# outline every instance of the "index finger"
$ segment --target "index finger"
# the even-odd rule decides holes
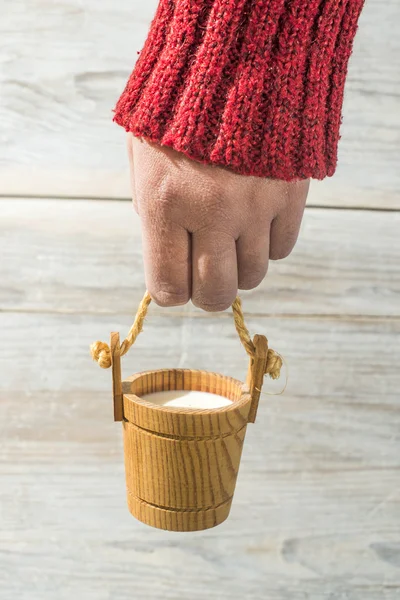
[[[159,213],[151,218],[146,213],[142,216],[142,234],[144,258],[145,274],[147,287],[152,297],[159,306],[176,306],[186,304],[191,298],[191,250],[190,235],[187,230],[173,222],[166,217]]]

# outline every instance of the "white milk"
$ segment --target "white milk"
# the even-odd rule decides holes
[[[216,394],[192,390],[188,391],[180,390],[172,390],[168,391],[164,391],[151,393],[143,395],[142,398],[147,401],[161,406],[204,409],[214,409],[230,405],[231,401],[227,398]]]

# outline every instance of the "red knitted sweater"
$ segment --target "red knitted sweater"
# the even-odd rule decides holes
[[[321,179],[335,172],[345,77],[358,19],[364,0],[161,0],[143,50],[116,108],[115,121],[136,136],[171,147],[197,161],[229,167],[237,173],[290,180],[311,177]]]

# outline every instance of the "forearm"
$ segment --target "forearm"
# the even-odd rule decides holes
[[[229,167],[238,173],[289,180],[312,177],[321,179],[335,171],[345,76],[358,20],[364,0],[293,0],[289,3],[279,0],[161,0],[146,43],[129,82],[116,107],[115,121],[134,134],[173,148],[198,161]]]

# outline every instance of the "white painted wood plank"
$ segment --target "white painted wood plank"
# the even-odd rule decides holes
[[[350,321],[294,319],[250,319],[251,330],[268,333],[275,346],[283,351],[290,366],[290,381],[285,397],[263,397],[258,422],[249,428],[231,519],[217,529],[197,534],[172,534],[150,529],[134,521],[126,510],[120,427],[113,423],[109,372],[102,371],[88,359],[87,345],[95,337],[129,325],[129,317],[4,314],[0,315],[2,376],[0,380],[1,485],[0,490],[0,580],[2,596],[30,600],[67,600],[74,596],[87,600],[128,600],[137,594],[150,600],[188,598],[203,600],[210,590],[218,600],[238,599],[261,600],[396,600],[399,590],[400,481],[399,442],[399,322],[354,323]],[[239,376],[245,369],[244,353],[228,320],[215,318],[205,320],[151,316],[136,346],[124,360],[123,372],[172,365],[210,368]]]
[[[142,45],[157,1],[123,0],[117,4],[109,0],[99,2],[74,0],[67,2],[44,0],[34,4],[26,0],[0,1],[2,52],[0,67],[0,112],[1,134],[0,159],[0,194],[103,197],[127,197],[129,193],[123,132],[111,123],[111,111]],[[400,39],[396,28],[400,18],[400,5],[397,0],[368,0],[365,7],[351,62],[346,96],[339,171],[334,179],[312,186],[310,203],[338,206],[374,206],[390,208],[400,207],[400,171],[397,166],[400,147]]]
[[[287,390],[299,397],[307,395],[318,399],[328,394],[349,399],[361,396],[375,405],[386,401],[386,395],[397,394],[400,386],[400,371],[396,368],[400,347],[399,339],[400,323],[399,319],[387,320],[355,321],[351,319],[263,317],[248,315],[248,326],[251,332],[265,334],[270,339],[270,345],[285,356],[289,363],[292,389]],[[0,390],[13,392],[47,390],[100,391],[109,390],[110,375],[108,371],[96,369],[89,356],[89,346],[96,338],[107,341],[110,331],[127,331],[131,324],[131,317],[127,315],[28,314],[27,313],[0,313],[4,343],[0,351],[2,370]],[[192,368],[221,370],[227,375],[243,377],[247,369],[247,356],[239,340],[230,315],[223,319],[215,315],[202,319],[189,314],[173,316],[167,313],[149,314],[137,346],[124,359],[123,370],[125,375],[142,370],[177,366]],[[158,330],[159,349],[155,349]],[[164,357],[164,364],[160,364],[160,357]],[[204,345],[207,339],[210,346]]]
[[[12,200],[0,200],[0,255],[4,258],[0,291],[0,309],[73,312],[107,312],[133,314],[145,288],[142,261],[140,223],[129,202],[98,202],[71,200]],[[298,245],[292,255],[286,260],[271,264],[268,276],[258,289],[242,294],[246,312],[265,314],[326,314],[364,316],[400,316],[400,213],[317,209],[307,209]],[[190,304],[185,310],[194,311]]]

